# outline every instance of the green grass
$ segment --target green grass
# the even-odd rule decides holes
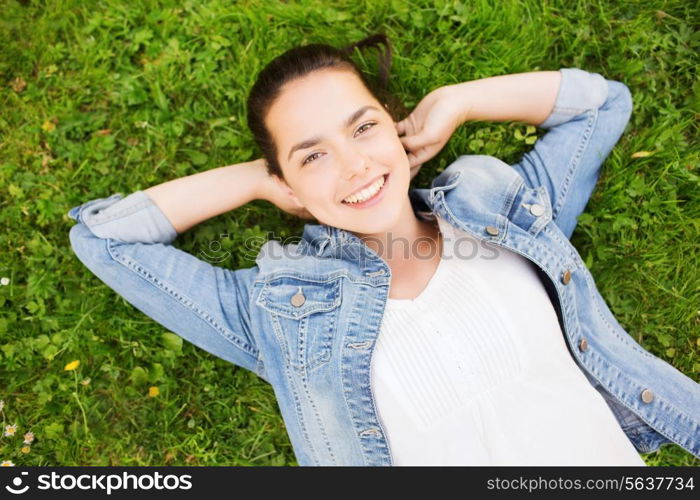
[[[218,1],[102,2],[0,0],[0,185],[4,187],[0,213],[0,275],[11,279],[0,291],[0,370],[3,425],[18,424],[16,437],[0,437],[0,459],[23,465],[278,465],[296,463],[271,387],[254,375],[179,340],[116,295],[78,261],[69,246],[68,231],[74,222],[64,214],[74,205],[118,192],[126,194],[170,179],[259,157],[245,123],[245,99],[257,73],[268,60],[290,47],[311,42],[346,44],[381,29],[394,44],[392,87],[410,109],[429,91],[439,86],[498,74],[577,67],[626,83],[634,96],[634,111],[629,127],[603,167],[600,181],[572,239],[592,271],[601,292],[622,325],[644,347],[695,380],[700,379],[700,258],[700,187],[697,119],[699,103],[697,9],[688,1],[415,1],[313,2]],[[199,256],[224,232],[233,236],[220,242],[229,256],[218,265],[235,268],[252,266],[255,261],[237,250],[247,236],[298,236],[304,223],[259,200],[206,222],[178,238],[174,245]],[[524,124],[469,123],[459,129],[440,155],[424,166],[412,185],[423,187],[460,154],[490,154],[512,163],[527,149]],[[674,444],[644,457],[650,465],[700,465],[700,461]],[[36,436],[29,453],[21,453],[22,435],[31,430]],[[371,54],[359,62],[369,73],[377,74]],[[81,361],[76,371],[63,370],[73,359]],[[161,394],[149,398],[148,387],[157,386]],[[640,150],[654,153],[640,158],[630,156]]]

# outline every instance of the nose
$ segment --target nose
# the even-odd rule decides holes
[[[342,175],[345,180],[350,180],[354,175],[361,174],[368,168],[368,162],[366,157],[357,147],[350,145],[342,152],[343,164],[342,168],[343,170]]]

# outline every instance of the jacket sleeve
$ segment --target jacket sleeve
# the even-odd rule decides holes
[[[519,162],[513,165],[531,188],[545,187],[551,200],[553,221],[569,239],[573,233],[579,216],[585,208],[598,179],[601,166],[621,136],[630,117],[632,109],[632,99],[628,88],[623,83],[605,79],[599,74],[591,73],[575,68],[564,68],[559,70],[562,75],[559,91],[552,111],[540,127],[549,130]]]
[[[96,276],[136,308],[169,330],[210,353],[262,376],[257,347],[250,320],[249,298],[258,267],[230,270],[212,265],[170,245],[178,234],[161,209],[142,191],[137,191],[124,198],[118,193],[106,198],[92,200],[71,209],[67,214],[78,222],[70,228],[69,237],[71,246],[78,259]]]

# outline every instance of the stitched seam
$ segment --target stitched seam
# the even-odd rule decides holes
[[[561,228],[557,231],[550,227],[545,228],[546,233],[550,235],[554,239],[558,242],[563,249],[568,252],[569,258],[577,264],[577,269],[579,267],[578,263],[582,261],[575,247],[571,244],[570,240],[561,237]]]
[[[273,331],[283,351],[283,354],[287,363],[291,364],[291,351],[289,346],[284,335],[283,330],[279,322],[279,318],[274,312],[271,316],[270,322],[271,322],[273,327]]]
[[[307,306],[302,313],[296,314],[288,312],[290,308],[279,302],[274,300],[270,297],[270,288],[273,286],[266,283],[263,287],[257,301],[258,305],[271,312],[293,320],[300,320],[316,312],[329,312],[339,307],[341,302],[341,297],[338,292],[331,303],[323,302],[319,302],[314,306]],[[340,289],[340,281],[338,280],[337,284],[332,284],[333,287]]]
[[[107,242],[108,251],[114,260],[141,277],[152,285],[158,288],[166,293],[192,312],[198,317],[212,327],[226,339],[249,355],[257,359],[258,355],[257,350],[245,342],[239,339],[234,333],[222,326],[212,318],[204,312],[200,305],[170,285],[159,279],[138,262],[127,255],[121,256],[113,247],[113,240],[108,237]]]
[[[599,316],[607,327],[613,334],[617,338],[624,344],[630,347],[634,350],[651,358],[655,358],[651,354],[644,350],[637,344],[631,342],[631,337],[627,334],[627,338],[619,334],[617,329],[606,319],[599,307],[598,301],[590,289],[596,285],[591,282],[591,277],[587,270],[579,265],[580,255],[577,259],[577,254],[573,253],[573,248],[571,244],[568,240],[562,240],[557,232],[547,226],[545,232],[558,241],[569,253],[575,263],[577,264],[575,270],[583,275],[589,287],[588,294]]]
[[[570,117],[576,116],[588,110],[590,108],[581,108],[561,106],[557,106],[553,108],[553,112],[560,113],[569,114],[573,115]]]
[[[251,311],[251,316],[254,309],[254,304],[253,299],[254,295],[254,291],[256,281],[254,281],[252,285],[248,287],[247,291],[248,295],[248,301],[249,311]],[[265,369],[265,364],[262,358],[262,350],[259,350],[257,360],[260,367],[261,365],[261,373],[263,373]],[[252,332],[256,331],[253,328]],[[257,340],[260,341],[259,337]]]
[[[631,407],[621,398],[609,390],[613,397],[641,419],[655,431],[676,443],[680,442],[690,448],[690,441],[688,437],[678,434],[674,431],[668,432],[663,421],[659,422],[658,428],[646,419],[641,410],[636,411]],[[664,406],[676,413],[675,417],[693,426],[697,430],[700,426],[700,424],[691,418],[685,415],[673,405],[657,394],[654,394],[657,405]],[[645,384],[640,384],[637,380],[610,365],[595,351],[595,350],[591,350],[590,355],[597,358],[598,363],[605,365],[608,372],[615,369],[616,379],[623,375],[637,385],[643,387]],[[596,364],[594,362],[590,370],[594,372]],[[598,377],[599,382],[602,379]],[[609,388],[603,386],[606,390]]]
[[[588,115],[586,127],[577,146],[576,153],[570,164],[567,168],[567,174],[561,187],[561,192],[555,208],[553,212],[553,218],[557,218],[560,211],[567,197],[569,187],[571,181],[576,175],[580,160],[589,143],[590,136],[598,115],[597,110],[591,110]]]
[[[340,312],[340,308],[338,308],[334,311],[330,311],[326,314],[330,315],[327,319],[326,324],[320,333],[320,338],[314,340],[314,344],[319,347],[317,348],[318,354],[311,359],[305,359],[305,370],[311,372],[330,362],[332,351],[333,330],[334,330],[337,318]]]
[[[256,283],[266,284],[279,278],[286,277],[314,283],[324,284],[342,277],[349,277],[346,272],[338,273],[326,278],[321,278],[317,279],[297,272],[282,271],[266,274],[255,279]]]
[[[307,400],[313,411],[314,416],[327,450],[331,458],[333,465],[337,464],[337,462],[330,443],[322,420],[318,412],[317,407],[312,398],[308,389],[308,382],[306,370],[302,370],[301,377],[302,384]]]
[[[618,329],[609,322],[600,308],[595,296],[589,287],[589,295],[598,314],[598,316],[614,335],[626,345],[635,351],[651,359],[655,359],[657,358],[642,348],[638,343],[634,342],[632,338],[629,334],[625,337],[618,333]],[[594,286],[588,279],[588,276],[586,276],[586,280],[589,285]]]
[[[117,212],[108,214],[100,212],[89,217],[89,222],[91,222],[95,225],[106,223],[126,215],[130,215],[150,205],[150,200],[145,200],[126,207]],[[107,210],[111,206],[103,208],[103,210]]]
[[[566,293],[560,293],[557,284],[557,278],[549,275],[542,260],[536,259],[532,261],[541,268],[546,276],[551,280],[562,311],[562,320],[566,328],[568,314],[574,305],[568,298]],[[546,257],[544,260],[552,260],[558,262],[556,258],[556,254],[536,239],[530,241],[530,245],[534,245],[537,251]],[[562,332],[568,339],[570,334],[573,339],[580,335],[581,328],[579,321],[575,321],[569,330],[568,336],[566,330]],[[459,222],[449,210],[449,208],[443,203],[444,210],[455,220]],[[496,240],[493,242],[498,245],[504,245]],[[467,227],[468,231],[476,235],[476,233]],[[514,252],[521,254],[517,249],[513,249]],[[576,350],[572,345],[572,351],[576,353]],[[477,238],[481,238],[479,235]]]
[[[508,188],[506,192],[502,206],[499,213],[504,214],[508,214],[513,207],[513,203],[517,195],[521,188],[525,183],[523,177],[517,176],[511,183]]]
[[[341,355],[340,365],[341,369],[341,375],[343,382],[343,398],[347,409],[350,414],[350,418],[353,425],[354,436],[357,441],[362,452],[363,464],[367,465],[365,458],[369,451],[360,435],[357,431],[357,419],[352,414],[355,405],[353,400],[348,398],[349,394],[348,387],[354,387],[347,379],[345,375],[346,371],[341,368],[348,365],[342,361],[343,355]],[[349,321],[348,327],[348,331],[355,329],[361,328],[361,325]],[[351,312],[349,317],[351,318],[358,314],[357,305],[357,301],[356,301]],[[371,358],[370,360],[370,371],[371,369]],[[362,414],[360,418],[365,417]]]
[[[545,212],[542,216],[536,217],[536,219],[530,227],[530,231],[533,236],[537,236],[552,219],[551,206],[551,202],[548,197],[546,189],[542,184],[535,189],[538,200],[549,214]]]
[[[298,424],[302,432],[311,453],[311,456],[315,465],[320,465],[319,459],[316,451],[310,439],[306,428],[301,405],[292,375],[290,372],[290,367],[289,363],[285,363],[286,378],[292,393],[294,400]]]

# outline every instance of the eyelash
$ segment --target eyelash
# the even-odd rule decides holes
[[[368,122],[363,124],[357,129],[359,130],[366,126],[367,125],[372,125],[368,128],[373,128],[379,122]],[[302,161],[302,165],[304,165],[308,163],[310,163],[309,159],[320,153],[313,153],[308,156]],[[312,161],[310,162],[314,161],[316,160],[310,160]]]

